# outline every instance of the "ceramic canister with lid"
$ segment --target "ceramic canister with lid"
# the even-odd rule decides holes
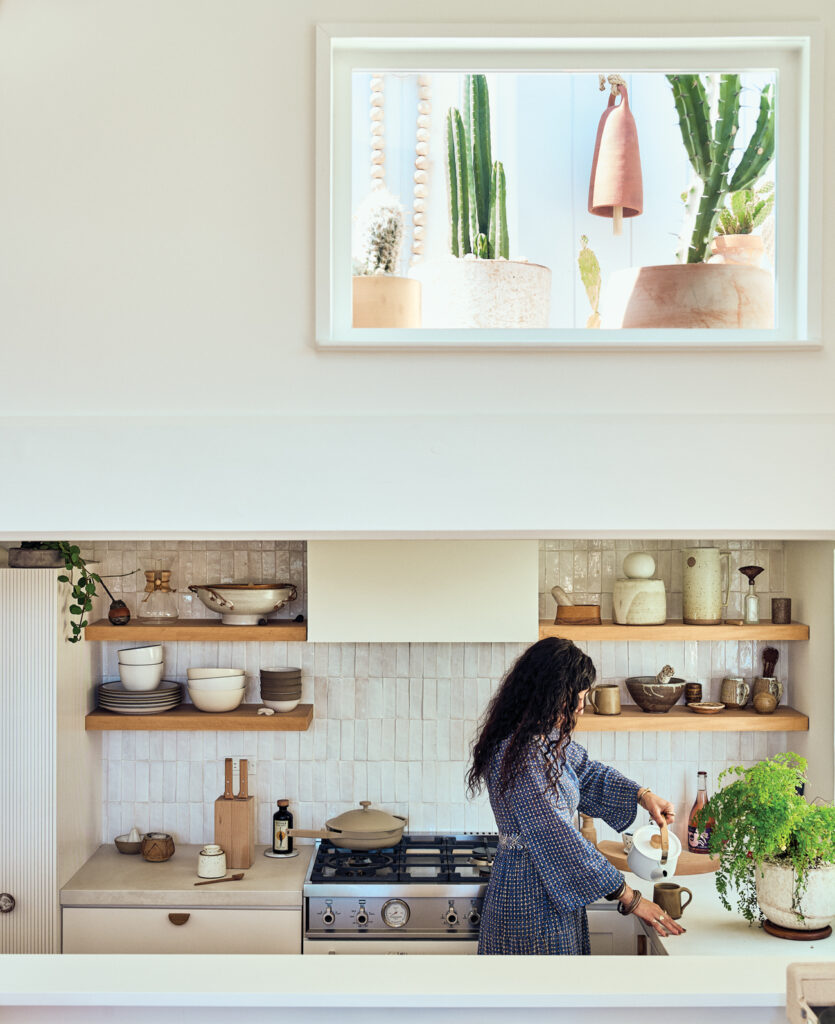
[[[665,623],[667,610],[665,585],[663,580],[654,578],[655,560],[648,552],[633,552],[624,559],[623,566],[625,577],[616,580],[613,591],[613,618],[616,623],[630,625],[649,625]]]
[[[227,870],[226,855],[221,846],[214,844],[208,844],[199,851],[197,874],[199,878],[220,878],[225,876]]]

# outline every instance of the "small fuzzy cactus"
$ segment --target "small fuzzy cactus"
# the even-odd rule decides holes
[[[729,197],[728,204],[720,213],[716,229],[717,235],[750,234],[758,227],[762,225],[771,213],[774,205],[774,182],[767,182],[757,189],[745,189],[732,193]]]
[[[578,257],[578,262],[581,279],[589,301],[592,311],[586,323],[586,328],[600,328],[601,318],[599,312],[599,305],[601,285],[601,275],[599,262],[595,254],[588,246],[588,237],[584,235],[581,238],[581,247]]]
[[[398,200],[385,189],[379,189],[372,192],[357,211],[358,231],[358,255],[354,262],[354,274],[362,276],[396,274],[400,262],[404,231],[404,211]]]

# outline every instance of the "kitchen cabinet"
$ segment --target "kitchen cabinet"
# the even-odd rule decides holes
[[[0,914],[0,954],[46,954],[58,952],[60,940],[59,887],[96,850],[101,827],[101,745],[99,737],[85,734],[83,718],[93,701],[92,680],[100,673],[95,646],[69,643],[69,588],[57,582],[57,569],[4,569],[0,570],[0,682],[2,686],[2,714],[0,718],[0,807],[3,816],[0,831],[0,891],[13,899],[12,910]]]
[[[165,953],[184,954],[301,954],[302,909],[245,909],[174,907],[135,908],[90,908],[72,907],[63,909],[63,952],[82,954],[161,954]]]
[[[625,916],[618,913],[614,903],[594,904],[588,910],[589,933],[591,954],[596,955],[632,956],[637,955],[664,955],[664,949],[644,927],[641,921],[633,915]]]

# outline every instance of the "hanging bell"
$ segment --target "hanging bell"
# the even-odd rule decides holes
[[[599,122],[590,180],[588,210],[594,215],[612,218],[614,234],[621,234],[621,217],[634,217],[643,212],[642,174],[636,124],[629,107],[626,85],[619,82],[610,93],[608,104]],[[621,102],[616,104],[616,93],[621,96]]]

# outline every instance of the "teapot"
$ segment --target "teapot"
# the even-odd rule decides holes
[[[679,856],[682,850],[681,842],[675,834],[670,832],[666,823],[661,826],[660,831],[657,825],[653,823],[638,829],[634,832],[632,844],[627,857],[627,863],[630,871],[642,878],[655,881],[671,878],[675,873]]]

